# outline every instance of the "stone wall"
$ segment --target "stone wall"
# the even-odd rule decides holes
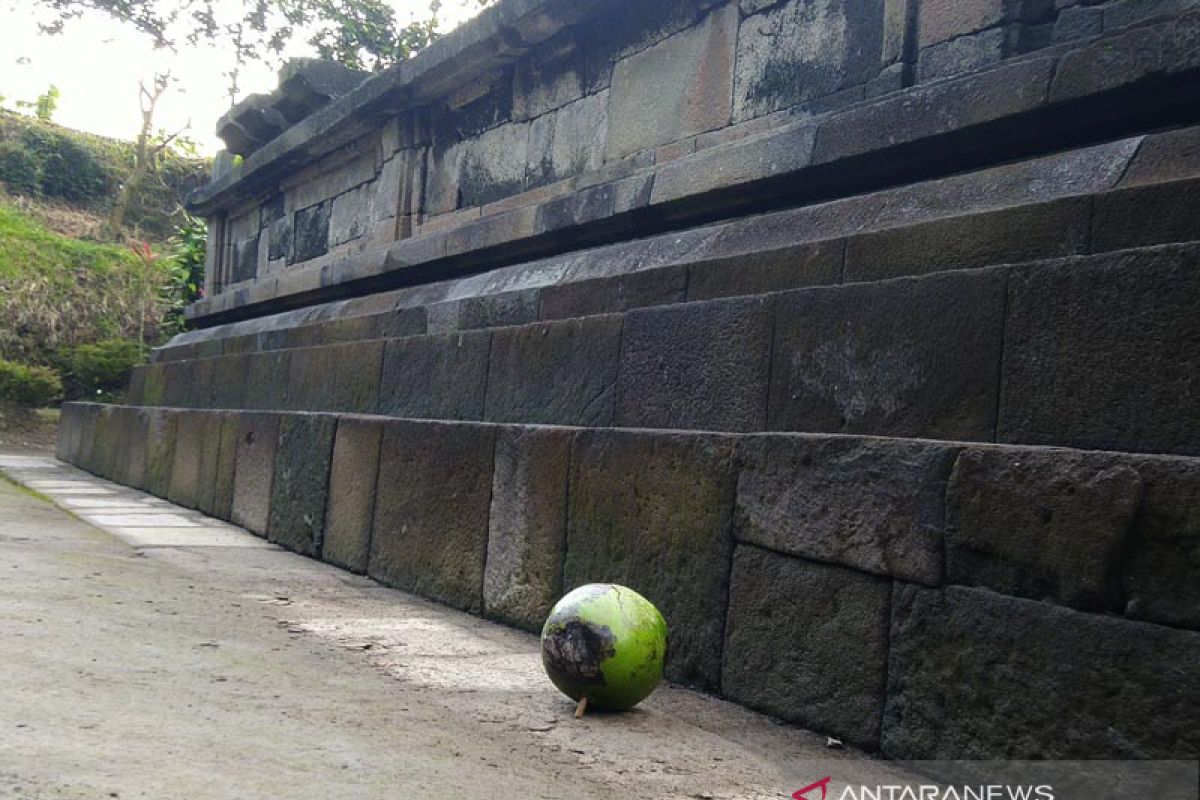
[[[563,10],[555,2],[502,4],[477,23],[491,52],[477,67],[426,88],[399,68],[370,80],[314,117],[297,124],[275,143],[295,139],[304,147],[286,158],[268,146],[248,156],[246,169],[223,175],[192,201],[209,218],[216,242],[209,265],[208,298],[192,310],[193,319],[264,300],[300,295],[412,264],[445,258],[689,197],[736,180],[795,171],[810,162],[817,132],[807,121],[925,82],[971,72],[1009,58],[1114,30],[1198,3],[1175,0],[1057,0],[775,0],[592,1]],[[996,75],[997,86],[1020,93],[1020,84],[1036,75]],[[412,241],[385,264],[387,247],[399,241]],[[753,144],[772,131],[780,136],[757,153]],[[735,142],[752,147],[737,154],[722,151]],[[850,120],[858,129],[878,124],[875,120]],[[707,162],[694,157],[708,150],[716,155]]]
[[[95,473],[234,522],[280,545],[442,602],[537,632],[560,594],[590,581],[617,581],[638,587],[663,610],[672,632],[667,675],[785,719],[898,758],[1196,758],[1200,747],[1200,586],[1200,462],[1195,459],[875,438],[794,434],[743,435],[453,423],[325,414],[201,411],[71,404],[64,409],[59,456]]]

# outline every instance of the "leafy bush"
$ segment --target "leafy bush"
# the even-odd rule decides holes
[[[171,278],[165,297],[167,308],[164,314],[163,334],[168,335],[183,331],[186,321],[183,309],[201,298],[203,294],[204,273],[206,256],[207,226],[204,221],[188,215],[184,224],[178,227],[171,240],[172,252],[170,258]]]
[[[45,196],[76,202],[103,200],[112,192],[115,182],[109,170],[104,167],[93,153],[72,138],[47,126],[31,126],[22,131],[21,142],[36,159],[40,167],[40,191]]]
[[[68,350],[61,360],[67,381],[67,392],[69,396],[87,398],[110,396],[127,388],[133,368],[143,362],[144,348],[137,341],[122,339],[111,339],[92,344],[81,344]]]
[[[27,408],[38,408],[49,406],[61,397],[63,388],[60,379],[54,371],[48,368],[21,364],[0,359],[0,401]]]
[[[40,189],[41,179],[40,168],[36,157],[18,142],[0,142],[0,181],[13,193],[29,195],[37,194]]]

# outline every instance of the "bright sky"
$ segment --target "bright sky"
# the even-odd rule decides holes
[[[169,70],[179,80],[159,104],[155,126],[173,132],[191,122],[189,135],[206,155],[214,153],[223,146],[213,133],[217,118],[229,107],[227,72],[233,64],[232,51],[219,45],[182,49],[177,53],[152,48],[148,38],[95,12],[69,23],[64,33],[54,36],[42,34],[37,27],[38,14],[29,2],[0,2],[0,95],[7,97],[3,106],[13,110],[16,101],[32,101],[53,83],[62,93],[53,121],[66,126],[117,138],[134,139],[141,123],[138,101],[138,81],[144,79],[149,86],[155,73]],[[276,86],[275,69],[261,64],[248,64],[240,80],[242,95],[269,91]],[[447,0],[441,13],[443,32],[474,13],[474,4],[463,0]],[[428,0],[389,0],[401,24],[428,13]],[[289,55],[312,55],[300,36]],[[223,0],[231,6],[241,7],[241,0]]]

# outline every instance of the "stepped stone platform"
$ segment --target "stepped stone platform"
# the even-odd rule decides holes
[[[245,159],[191,199],[211,225],[206,298],[187,310],[193,325],[137,370],[125,406],[67,405],[60,430],[59,459],[236,524],[293,550],[468,611],[535,631],[558,595],[587,581],[627,582],[659,604],[671,627],[670,677],[894,758],[1198,758],[1200,746],[1200,215],[1200,1],[678,0],[505,0],[407,63],[369,78],[303,64],[289,68],[278,91],[232,110],[227,144]]]

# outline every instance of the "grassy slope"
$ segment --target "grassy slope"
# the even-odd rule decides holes
[[[165,262],[148,264],[127,248],[72,239],[53,232],[10,205],[0,204],[0,357],[22,361],[47,363],[57,347],[115,337],[135,338],[143,323],[151,328],[160,315],[159,296],[168,276]]]

